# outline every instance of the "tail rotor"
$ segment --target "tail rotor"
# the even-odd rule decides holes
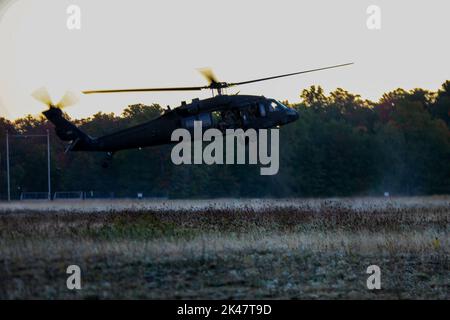
[[[78,102],[78,98],[73,92],[69,91],[66,92],[58,103],[54,104],[48,91],[45,87],[41,87],[33,92],[31,95],[37,100],[50,108],[48,109],[55,108],[62,109],[75,104]]]

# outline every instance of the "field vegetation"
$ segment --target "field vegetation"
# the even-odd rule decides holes
[[[0,299],[48,299],[65,298],[84,299],[135,298],[169,299],[200,298],[213,299],[217,298],[336,299],[407,299],[449,299],[449,237],[450,199],[444,197],[432,198],[389,199],[361,198],[320,200],[236,201],[197,201],[124,203],[115,210],[106,203],[103,209],[98,202],[72,207],[66,202],[44,210],[44,203],[37,209],[32,209],[33,205],[21,206],[17,203],[2,207],[0,218]],[[80,265],[82,272],[82,290],[69,291],[66,286],[66,267],[73,264]],[[381,268],[382,289],[373,291],[366,288],[367,267],[374,264]]]

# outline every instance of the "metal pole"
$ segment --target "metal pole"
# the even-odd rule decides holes
[[[6,153],[7,171],[7,196],[9,202],[11,200],[10,189],[10,171],[9,152],[9,132],[7,129],[6,134]]]
[[[51,170],[50,145],[50,138],[49,131],[47,128],[47,142],[48,160],[48,199],[51,200]]]

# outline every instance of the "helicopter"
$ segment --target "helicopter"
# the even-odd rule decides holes
[[[291,73],[232,83],[218,81],[212,70],[207,68],[199,70],[209,83],[205,86],[149,88],[130,89],[96,90],[81,91],[85,94],[96,94],[136,92],[177,91],[198,91],[208,89],[212,91],[212,98],[203,99],[195,98],[190,103],[182,102],[180,106],[173,109],[167,108],[162,115],[150,121],[96,138],[90,136],[65,118],[61,109],[76,102],[75,96],[69,92],[65,94],[59,103],[53,104],[48,93],[45,88],[38,89],[31,96],[47,105],[48,109],[42,113],[55,127],[56,134],[61,140],[69,142],[65,151],[87,151],[106,152],[106,157],[101,166],[107,168],[115,152],[122,150],[148,147],[174,143],[171,139],[172,132],[180,127],[193,132],[194,122],[201,121],[203,129],[216,128],[223,132],[229,129],[266,129],[278,127],[296,121],[299,117],[297,111],[274,99],[261,96],[233,94],[229,95],[224,93],[225,89],[242,85],[346,66],[354,63],[336,65]]]

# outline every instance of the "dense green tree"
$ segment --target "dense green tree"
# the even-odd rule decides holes
[[[357,95],[338,88],[327,95],[320,86],[313,86],[302,91],[300,104],[290,105],[299,112],[299,120],[282,128],[280,132],[280,172],[274,176],[260,176],[260,166],[250,165],[206,165],[176,166],[170,162],[171,146],[164,146],[118,152],[112,166],[105,170],[99,167],[104,155],[90,152],[64,153],[65,144],[56,137],[51,124],[43,118],[25,117],[12,122],[0,117],[1,182],[0,193],[2,198],[6,198],[6,178],[5,135],[7,130],[11,135],[44,134],[50,129],[52,148],[52,186],[54,191],[83,191],[96,196],[113,194],[123,197],[135,197],[139,191],[146,196],[167,196],[172,198],[241,197],[312,197],[366,195],[379,195],[388,190],[392,194],[450,194],[450,81],[446,81],[436,93],[417,88],[410,91],[399,89],[384,94],[378,102],[367,101]],[[47,191],[46,139],[40,138],[11,138],[11,177],[12,195],[17,199],[22,191]],[[87,119],[74,120],[85,132],[93,136],[98,136],[148,121],[162,114],[164,110],[157,104],[148,106],[138,104],[127,107],[120,116],[109,113],[98,113]]]
[[[450,81],[446,81],[442,86],[442,88],[437,92],[436,97],[436,102],[429,107],[431,113],[434,117],[442,120],[446,123],[449,128],[450,126]]]

